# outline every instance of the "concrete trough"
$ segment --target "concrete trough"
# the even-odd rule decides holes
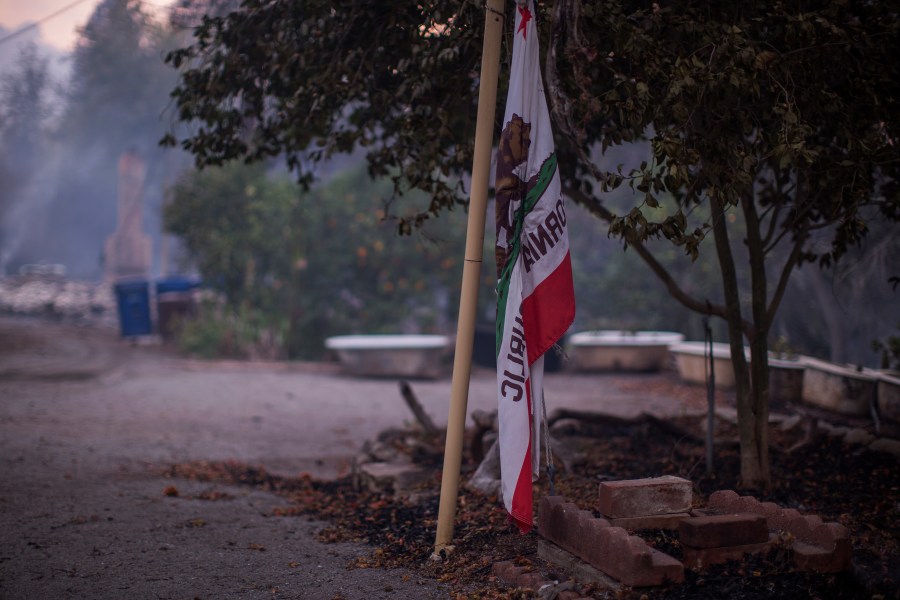
[[[878,413],[881,418],[900,426],[900,373],[895,372],[882,372],[878,375],[877,388],[877,403]]]
[[[353,375],[368,377],[389,377],[434,379],[446,375],[448,371],[447,359],[451,348],[451,340],[448,336],[438,335],[372,335],[346,335],[327,338],[325,342],[326,348],[335,352],[344,370]]]
[[[574,370],[587,372],[610,371],[639,372],[650,372],[659,371],[664,367],[669,356],[669,347],[682,341],[684,337],[681,333],[662,331],[632,331],[599,330],[576,333],[570,336],[568,344]]]
[[[689,341],[673,345],[669,350],[675,358],[676,366],[680,379],[687,383],[702,385],[706,385],[707,377],[709,370],[709,350],[708,343],[699,341]],[[715,342],[712,346],[713,364],[716,388],[730,389],[735,386],[734,370],[731,361],[730,344]],[[749,349],[744,350],[749,358]]]
[[[878,373],[868,369],[836,364],[813,358],[806,358],[803,382],[803,402],[849,416],[868,416],[876,397]]]

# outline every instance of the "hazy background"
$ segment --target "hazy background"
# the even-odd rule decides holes
[[[154,241],[153,279],[183,267],[161,257],[163,246],[174,256],[178,240],[162,233],[162,212],[168,191],[191,167],[190,158],[175,150],[159,148],[158,142],[173,121],[169,96],[177,74],[162,62],[167,50],[190,43],[191,11],[169,13],[172,2],[123,0],[68,2],[62,0],[0,1],[0,277],[16,274],[22,265],[38,263],[62,264],[71,279],[99,281],[103,275],[103,243],[115,229],[117,162],[128,149],[140,153],[148,169],[144,189],[144,230]],[[835,360],[878,366],[871,341],[898,334],[900,303],[886,281],[900,269],[900,239],[896,228],[877,224],[863,246],[855,250],[835,269],[823,270],[807,264],[793,276],[772,334],[779,347]],[[593,328],[675,330],[697,340],[703,337],[702,319],[676,304],[633,252],[623,252],[621,242],[608,238],[606,225],[569,206],[578,313],[573,330]],[[662,243],[657,250],[677,281],[690,292],[720,303],[717,265],[710,244],[703,245],[699,261],[692,263],[675,248]],[[320,168],[322,181],[360,163],[358,157],[344,157]],[[607,159],[610,163],[639,161],[644,150],[639,144]],[[488,284],[482,316],[487,322],[491,312]],[[714,337],[725,339],[723,324],[714,321]],[[631,203],[631,197],[611,199],[620,210]],[[272,177],[283,176],[283,169],[273,165]],[[447,249],[462,255],[463,247]]]

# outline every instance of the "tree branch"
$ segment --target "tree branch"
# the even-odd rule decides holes
[[[691,296],[680,287],[665,268],[653,255],[640,240],[628,239],[627,243],[631,246],[663,283],[672,297],[688,309],[700,313],[725,319],[726,314],[724,306],[713,304],[708,300],[704,302]],[[596,199],[579,190],[564,186],[563,193],[601,219],[609,223],[616,217]]]
[[[735,269],[734,259],[725,222],[725,211],[722,201],[714,196],[710,196],[710,202],[712,213],[711,217],[713,226],[714,239],[722,277],[722,281],[726,304],[723,310],[729,331],[729,336],[734,346],[735,342],[733,333],[740,331],[752,342],[754,334],[753,324],[741,317],[739,291]],[[737,372],[737,363],[743,361],[743,353],[735,358],[735,352],[732,352]]]
[[[764,253],[768,253],[771,248],[770,243],[774,235],[778,219],[782,206],[779,204],[775,204],[760,214],[760,222],[767,217],[769,212],[771,212],[770,219],[766,234],[762,238],[762,244],[764,249]]]
[[[806,238],[805,231],[795,243],[793,250],[784,265],[780,274],[774,293],[767,309],[767,323],[772,323],[778,308],[785,292],[789,279],[794,267],[798,264],[799,259],[802,253],[802,248]]]

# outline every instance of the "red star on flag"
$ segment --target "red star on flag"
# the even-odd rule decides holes
[[[521,20],[517,32],[521,31],[523,35],[523,39],[527,39],[527,26],[528,22],[532,19],[532,15],[529,10],[527,5],[519,6],[518,9],[521,16]]]

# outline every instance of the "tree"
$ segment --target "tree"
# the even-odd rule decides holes
[[[184,174],[173,187],[165,212],[165,227],[183,241],[189,258],[204,279],[224,294],[229,319],[249,319],[279,340],[275,349],[292,357],[320,358],[324,339],[330,335],[356,333],[439,332],[445,330],[455,308],[450,292],[459,276],[460,259],[447,253],[447,245],[459,245],[465,228],[453,214],[420,228],[415,238],[395,236],[395,223],[385,219],[385,210],[373,211],[371,206],[388,202],[391,194],[390,181],[371,181],[360,168],[346,173],[305,194],[287,176],[267,173],[264,166],[236,164]]]
[[[843,2],[724,4],[559,1],[538,11],[547,54],[545,75],[553,113],[564,193],[610,225],[610,231],[641,256],[677,301],[699,313],[722,318],[727,325],[737,383],[743,485],[766,488],[770,481],[766,426],[768,418],[768,334],[786,286],[796,267],[807,262],[832,263],[866,236],[869,219],[900,220],[898,189],[898,12],[887,2]],[[430,203],[403,230],[464,199],[462,183],[471,158],[482,13],[478,5],[437,0],[413,3],[245,1],[239,11],[202,21],[192,45],[168,55],[182,77],[173,94],[179,118],[195,127],[181,142],[201,167],[238,157],[251,161],[281,154],[306,183],[317,159],[356,147],[366,147],[370,171],[393,176],[399,193],[414,187],[430,193]],[[711,242],[721,270],[722,301],[690,295],[647,249],[654,238],[666,238],[694,257]],[[638,162],[604,170],[597,156],[643,140],[651,151]],[[635,193],[634,206],[622,215],[604,205],[604,196],[627,183]],[[746,259],[750,278],[739,282],[737,265]]]
[[[72,276],[98,276],[104,239],[115,230],[117,167],[120,156],[129,149],[137,150],[147,163],[145,215],[150,218],[157,216],[152,209],[159,200],[152,192],[160,189],[168,165],[162,159],[164,152],[155,143],[166,129],[161,117],[169,101],[168,92],[175,83],[175,75],[163,62],[163,53],[172,46],[161,28],[142,9],[143,4],[134,0],[103,0],[81,31],[72,56],[72,74],[64,93],[59,122],[53,129],[51,151],[40,157],[49,171],[43,178],[46,214],[31,224],[21,252],[21,259],[48,259],[66,264]]]
[[[51,112],[48,95],[50,82],[46,58],[40,55],[34,45],[29,45],[19,52],[18,68],[0,78],[0,180],[4,181],[0,189],[0,241],[0,275],[4,270],[22,237],[21,228],[15,221],[15,213],[22,207],[27,188],[33,181],[39,158],[45,150],[48,122]]]

